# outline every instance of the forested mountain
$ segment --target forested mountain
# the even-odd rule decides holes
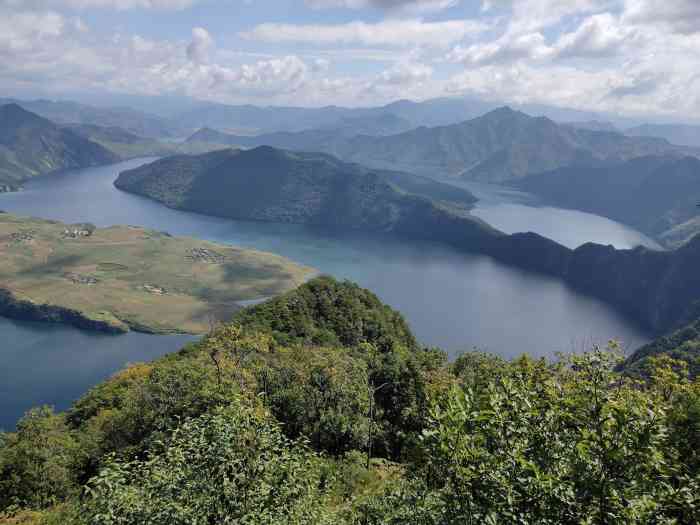
[[[322,276],[279,298],[244,311],[227,324],[215,327],[207,337],[155,362],[132,365],[86,393],[67,412],[56,414],[47,407],[30,410],[12,433],[0,434],[0,521],[9,524],[111,525],[145,523],[223,523],[337,525],[516,523],[526,525],[596,523],[697,523],[700,518],[699,454],[700,382],[689,379],[684,363],[661,356],[647,361],[640,381],[614,370],[621,361],[614,348],[565,357],[554,363],[522,357],[511,362],[487,354],[465,353],[450,364],[441,350],[420,348],[401,316],[358,286]]]
[[[290,107],[264,107],[249,105],[231,105],[191,101],[188,109],[179,113],[175,118],[181,125],[192,128],[211,127],[233,133],[250,134],[261,134],[282,131],[294,132],[312,129],[341,127],[344,121],[359,121],[370,122],[383,116],[390,115],[408,124],[408,128],[446,126],[472,119],[503,106],[509,102],[481,98],[477,96],[459,96],[428,99],[423,101],[399,100],[382,106],[353,108],[334,106],[318,108]],[[576,122],[601,121],[607,119],[608,115],[540,104],[517,104],[515,108],[531,115],[544,116],[558,122]],[[375,129],[369,135],[382,135]]]
[[[653,359],[665,354],[675,359],[687,362],[690,374],[694,377],[700,376],[700,317],[683,326],[670,334],[662,336],[650,343],[636,350],[624,363],[625,370],[632,373],[643,374],[645,370]]]
[[[101,145],[86,139],[70,130],[60,128],[50,121],[23,109],[15,104],[0,105],[0,184],[13,188],[17,187],[25,180],[31,177],[59,170],[92,166],[116,162],[119,158]]]
[[[432,201],[408,195],[394,187],[393,173],[376,173],[357,166],[348,164],[326,154],[291,152],[264,146],[251,150],[223,150],[197,156],[176,156],[121,173],[115,184],[118,188],[150,197],[176,208],[240,219],[299,223],[368,231],[396,231],[406,227],[414,219],[413,213],[418,208],[431,209]],[[446,199],[456,201],[466,208],[476,200],[469,192],[404,174],[412,189],[426,187],[428,191],[444,191]],[[489,229],[483,222],[473,218],[476,229]]]
[[[475,99],[459,98],[441,98],[419,102],[400,100],[383,106],[354,108],[330,106],[320,108],[239,106],[210,103],[203,103],[178,115],[177,120],[181,125],[191,127],[211,127],[234,133],[261,134],[281,131],[296,132],[314,129],[335,129],[353,127],[356,134],[361,133],[376,135],[388,134],[392,130],[396,133],[420,126],[433,126],[451,124],[475,117],[498,106],[496,104]]]
[[[700,236],[676,251],[658,252],[642,248],[623,250],[591,243],[572,250],[534,233],[506,235],[469,214],[470,195],[454,194],[450,188],[426,183],[423,187],[409,187],[390,172],[376,172],[345,163],[325,154],[288,152],[268,147],[262,147],[248,151],[225,150],[198,156],[176,156],[121,173],[115,184],[121,189],[149,197],[173,207],[208,214],[241,219],[300,223],[335,229],[397,235],[404,238],[442,243],[463,251],[489,255],[504,263],[560,278],[582,292],[601,298],[643,325],[658,333],[673,328],[687,315],[700,292],[700,275],[695,271],[700,262]],[[402,175],[415,185],[416,177]]]
[[[644,124],[623,131],[630,136],[641,136],[662,138],[674,144],[696,147],[700,147],[700,125],[668,124]]]
[[[380,137],[358,136],[348,138],[333,132],[314,130],[295,133],[285,132],[254,136],[224,136],[217,134],[215,138],[220,143],[250,147],[262,145],[305,151],[321,151],[335,155],[343,159],[376,168],[397,169],[429,176],[455,176],[483,182],[505,182],[535,173],[539,173],[577,164],[594,165],[601,161],[622,161],[645,155],[657,154],[680,155],[688,150],[654,138],[631,138],[616,132],[593,131],[560,124],[543,117],[532,117],[505,107],[490,112],[480,117],[454,125],[430,128],[422,127],[399,134]],[[202,140],[196,135],[189,140]]]
[[[37,114],[58,124],[85,124],[106,127],[118,127],[138,136],[151,138],[172,137],[178,137],[186,135],[189,128],[181,126],[165,118],[126,107],[110,108],[97,107],[70,101],[31,100],[5,99],[0,98],[0,104],[14,103],[29,111]]]
[[[654,237],[669,240],[674,228],[692,221],[700,215],[700,159],[693,157],[644,156],[621,163],[608,163],[598,166],[581,166],[565,167],[551,172],[527,177],[517,182],[517,187],[541,196],[548,202],[557,206],[582,210],[611,218],[632,226]],[[682,236],[678,234],[671,244],[681,244],[700,231],[688,227]]]

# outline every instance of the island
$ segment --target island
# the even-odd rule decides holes
[[[65,323],[81,328],[113,333],[124,333],[130,330],[159,334],[178,333],[205,334],[214,323],[228,319],[243,306],[244,302],[280,294],[296,287],[314,274],[313,270],[276,255],[183,237],[175,237],[166,233],[132,226],[97,228],[90,224],[69,224],[0,213],[0,257],[3,262],[0,272],[0,315],[16,319]]]

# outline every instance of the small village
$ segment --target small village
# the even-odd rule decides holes
[[[65,278],[76,284],[91,286],[98,284],[100,282],[97,278],[90,276],[73,273],[66,273]]]
[[[74,227],[70,229],[65,229],[63,233],[63,238],[77,239],[91,236],[93,230],[88,228],[80,227]]]
[[[226,262],[226,256],[215,251],[204,248],[193,248],[189,250],[186,259],[191,260],[194,262],[201,262],[213,264],[222,264]]]

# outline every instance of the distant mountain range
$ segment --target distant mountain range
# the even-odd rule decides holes
[[[544,117],[535,117],[504,107],[459,124],[431,128],[422,127],[398,134],[378,137],[362,136],[346,137],[332,131],[314,130],[293,133],[281,132],[256,136],[235,136],[208,129],[201,130],[190,137],[187,142],[205,142],[252,147],[264,145],[301,151],[321,151],[374,168],[396,169],[433,177],[454,176],[484,182],[499,183],[572,165],[594,165],[602,161],[622,161],[645,155],[679,155],[695,153],[690,149],[673,145],[662,139],[643,137],[628,137],[618,132],[596,131],[558,124]]]
[[[642,136],[663,138],[674,144],[696,147],[700,147],[700,125],[666,124],[645,124],[624,130],[628,136]]]
[[[58,124],[80,124],[95,125],[103,127],[118,127],[135,135],[148,138],[181,137],[187,135],[190,128],[184,128],[171,120],[126,107],[102,108],[69,101],[60,101],[38,100],[29,101],[14,99],[0,98],[0,105],[12,103],[19,105],[28,111],[35,113]]]
[[[323,154],[288,152],[266,146],[247,151],[225,150],[197,156],[176,156],[121,173],[115,184],[121,189],[149,197],[175,208],[240,219],[289,222],[322,226],[328,228],[397,235],[405,238],[444,243],[459,250],[489,255],[507,264],[557,277],[583,292],[603,299],[645,326],[660,333],[675,327],[691,313],[700,294],[700,235],[676,251],[658,252],[642,248],[622,250],[590,243],[572,250],[534,233],[506,235],[469,214],[468,206],[455,206],[451,199],[439,200],[434,196],[410,193],[383,173],[348,164]]]
[[[99,144],[111,151],[123,159],[128,159],[142,157],[164,156],[171,155],[177,152],[178,148],[177,144],[166,143],[136,135],[116,126],[106,127],[89,124],[70,124],[63,127],[83,137]]]
[[[83,137],[68,129],[61,128],[50,121],[26,110],[15,104],[0,105],[0,184],[5,190],[17,188],[21,183],[29,178],[59,170],[88,167],[115,162],[119,159],[117,155],[102,146]]]
[[[516,183],[517,187],[541,196],[548,202],[557,206],[582,210],[611,218],[629,225],[661,240],[672,229],[698,217],[700,210],[697,206],[700,201],[700,159],[693,157],[644,156],[620,163],[607,163],[596,167],[586,166],[566,167],[546,173],[527,177]],[[672,244],[682,243],[699,230],[689,231],[685,239],[676,239]]]

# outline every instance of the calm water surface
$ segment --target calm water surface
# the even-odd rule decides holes
[[[452,352],[478,347],[509,357],[525,352],[535,355],[551,355],[557,351],[579,350],[590,344],[616,338],[632,349],[647,341],[647,334],[602,303],[572,291],[561,282],[504,266],[485,257],[465,255],[436,245],[356,236],[332,238],[302,226],[233,221],[172,210],[151,201],[116,190],[112,183],[120,171],[146,162],[138,160],[107,167],[76,171],[34,180],[20,193],[0,195],[0,209],[14,213],[72,222],[92,222],[99,226],[119,224],[140,225],[170,232],[274,252],[338,277],[351,279],[370,289],[406,316],[418,338],[426,344],[439,346]],[[142,335],[106,336],[85,333],[71,328],[0,321],[0,427],[11,427],[23,410],[43,402],[63,408],[87,389],[131,361],[149,360],[178,348],[189,338]],[[572,247],[590,240],[623,247],[645,244],[653,246],[653,241],[624,226],[590,214],[537,206],[528,195],[483,185],[468,186],[482,199],[475,213],[503,231],[536,231]]]

